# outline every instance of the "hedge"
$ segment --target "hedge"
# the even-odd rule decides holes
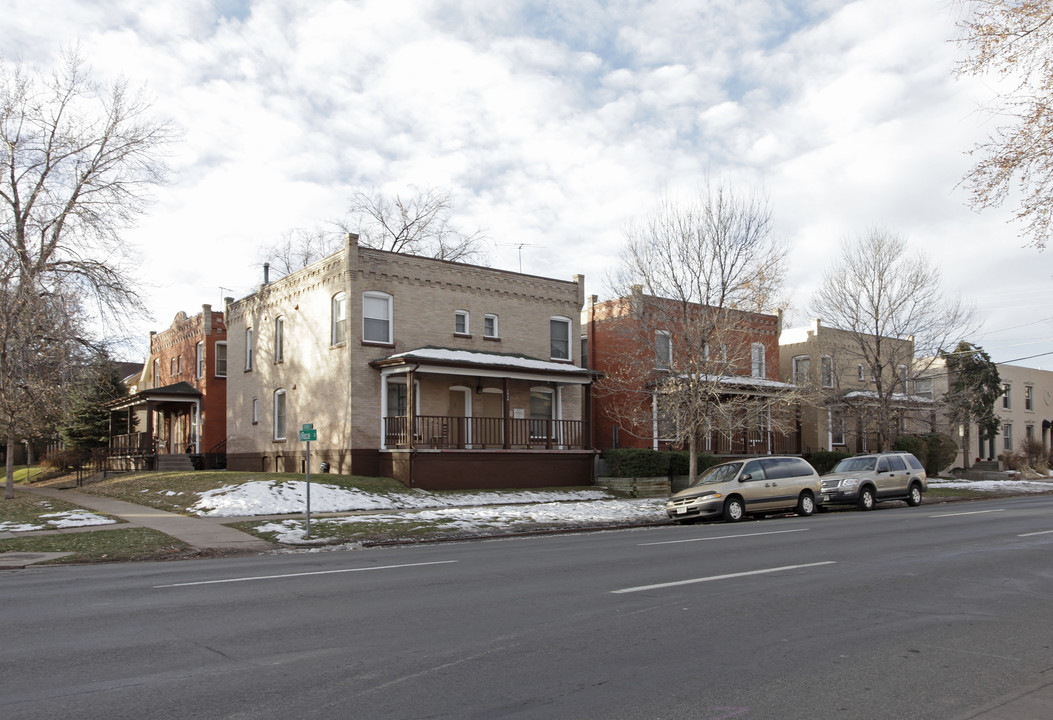
[[[646,449],[622,448],[603,451],[602,457],[608,464],[611,477],[661,477],[687,475],[689,470],[689,453],[685,451],[658,451]],[[722,461],[719,458],[703,453],[697,454],[698,473]]]

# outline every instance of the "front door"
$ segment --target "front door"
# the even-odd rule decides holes
[[[470,421],[471,414],[470,395],[470,390],[466,388],[455,387],[449,389],[449,401],[447,442],[450,447],[465,447],[472,443]]]

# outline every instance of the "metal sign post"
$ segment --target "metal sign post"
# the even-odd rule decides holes
[[[307,423],[303,425],[299,435],[301,441],[306,442],[306,522],[305,539],[310,539],[310,465],[311,461],[310,456],[310,444],[312,440],[317,440],[317,432],[311,423]]]

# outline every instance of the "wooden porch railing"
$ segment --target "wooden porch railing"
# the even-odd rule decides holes
[[[108,449],[111,455],[125,454],[132,455],[144,455],[156,454],[156,439],[146,432],[123,434],[110,437]]]
[[[483,417],[415,416],[413,445],[418,448],[441,449],[585,449],[587,441],[587,422],[578,420],[538,420]],[[409,418],[405,416],[384,417],[384,447],[402,449],[410,447]]]
[[[714,431],[703,441],[701,449],[705,452],[716,455],[739,455],[750,456],[772,454],[800,454],[801,450],[800,434],[795,431],[785,432],[750,430],[741,430],[728,433]]]

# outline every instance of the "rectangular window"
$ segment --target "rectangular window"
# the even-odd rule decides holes
[[[674,442],[679,436],[679,419],[676,410],[675,402],[669,396],[658,394],[655,399],[656,424],[657,428],[657,437],[659,441]]]
[[[363,341],[389,344],[393,342],[392,323],[392,296],[382,293],[368,292],[363,294]]]
[[[1033,399],[1033,386],[1025,386],[1025,404],[1024,409],[1030,411],[1034,410]]]
[[[331,318],[331,345],[335,346],[345,343],[346,339],[346,315],[347,305],[345,293],[340,292],[332,297]]]
[[[484,316],[484,337],[491,338],[495,338],[499,337],[498,324],[498,316],[493,314],[488,314]]]
[[[845,444],[845,419],[843,410],[834,408],[831,412],[831,445],[836,446]]]
[[[754,343],[751,349],[751,376],[757,378],[762,378],[766,377],[765,348],[764,344]]]
[[[254,425],[258,424],[259,420],[259,406],[257,398],[252,398],[252,424]]]
[[[469,335],[469,311],[459,310],[455,312],[455,326],[454,333],[460,335]]]
[[[274,397],[274,432],[273,434],[274,440],[286,440],[286,393],[284,389],[280,389],[275,392]]]
[[[172,357],[170,363],[170,376],[174,377],[177,373],[176,367],[176,357]]]
[[[389,381],[387,385],[387,417],[402,417],[407,416],[407,408],[408,404],[406,383]]]
[[[865,370],[864,366],[861,362],[857,367],[858,373],[858,382],[865,382]]]
[[[284,317],[278,317],[275,321],[274,359],[274,363],[281,363],[284,359]]]
[[[254,343],[254,333],[252,328],[247,328],[245,335],[245,372],[252,371],[253,367]]]
[[[570,341],[571,321],[566,318],[550,318],[550,359],[570,360],[571,356],[569,351],[570,345]]]
[[[158,358],[154,360],[153,367],[154,376],[153,381],[153,387],[161,387],[161,370],[160,359]]]
[[[914,394],[919,397],[932,400],[934,396],[933,378],[917,378],[914,382]]]
[[[1003,384],[1002,407],[1006,409],[1011,409],[1010,392],[1010,384]]]
[[[1035,430],[1034,425],[1028,423],[1025,427],[1025,436],[1026,440],[1031,441],[1035,440]]]
[[[1002,427],[1003,445],[1003,449],[1010,452],[1013,448],[1012,427],[1011,424],[1004,424]]]
[[[550,421],[554,418],[553,397],[553,392],[530,390],[530,435],[532,439],[540,439],[549,437]]]
[[[797,385],[806,385],[810,380],[810,357],[806,356],[799,356],[792,359],[793,382]]]
[[[660,370],[669,370],[671,367],[672,351],[672,343],[671,334],[666,331],[656,331],[655,338],[656,368]]]
[[[196,378],[202,378],[205,374],[205,350],[203,342],[198,342],[196,345],[195,367],[196,365]]]
[[[821,383],[823,388],[832,388],[834,384],[833,361],[831,356],[823,356],[821,359]]]
[[[215,345],[215,364],[216,362],[215,375],[218,377],[227,377],[227,342],[217,342]]]

